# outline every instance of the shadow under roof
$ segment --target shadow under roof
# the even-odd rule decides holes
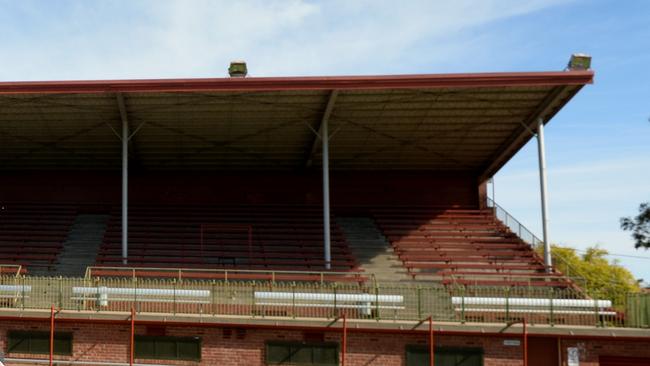
[[[130,143],[131,165],[146,171],[183,170],[213,171],[252,170],[296,171],[318,168],[321,160],[319,142],[316,136],[330,103],[330,169],[335,170],[395,170],[460,171],[474,173],[483,178],[491,176],[528,141],[539,117],[548,122],[584,85],[593,82],[592,71],[566,71],[560,72],[405,75],[391,76],[297,77],[38,82],[0,82],[0,171],[66,169],[119,170],[121,165],[121,143],[118,137],[122,122],[118,99],[124,99],[124,114],[134,135]]]

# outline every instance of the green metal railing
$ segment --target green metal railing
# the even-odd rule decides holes
[[[507,211],[490,198],[488,196],[487,201],[487,205],[494,210],[495,217],[515,234],[523,241],[531,246],[531,247],[536,248],[543,246],[543,241],[539,238]],[[579,288],[583,288],[587,287],[587,280],[579,271],[574,268],[561,256],[556,256],[556,259],[562,262],[567,272],[562,274],[575,283]],[[555,267],[553,271],[559,272]]]
[[[307,318],[330,319],[345,314],[348,319],[365,319],[417,321],[431,316],[433,320],[441,322],[506,323],[525,319],[532,324],[558,324],[607,327],[614,326],[647,327],[650,319],[648,312],[650,301],[648,297],[635,294],[628,295],[627,316],[598,301],[585,299],[573,289],[534,287],[428,286],[385,284],[288,282],[224,281],[130,278],[86,278],[2,276],[0,280],[0,307],[14,309],[48,309],[52,306],[62,310],[85,312],[108,312],[129,313],[133,307],[139,313],[208,316],[242,316],[272,318]]]
[[[300,281],[310,281],[323,283],[328,282],[355,282],[374,281],[374,275],[365,273],[361,271],[293,271],[271,270],[225,269],[162,268],[150,267],[120,267],[98,266],[88,266],[84,276],[87,279],[107,277],[126,278],[161,278],[174,279],[179,281],[188,280],[221,280],[225,281],[250,280],[261,280],[273,282]]]
[[[633,293],[627,295],[626,302],[626,325],[630,327],[641,328],[646,328],[650,327],[650,293]]]

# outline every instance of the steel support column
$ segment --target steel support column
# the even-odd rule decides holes
[[[341,362],[342,366],[346,366],[346,362],[347,344],[347,318],[346,314],[343,314],[343,325],[342,346],[342,357]]]
[[[117,95],[118,106],[120,111],[122,126],[121,140],[122,144],[122,205],[121,203],[122,211],[122,263],[126,265],[128,262],[128,153],[129,131],[129,125],[123,96],[120,94]]]
[[[50,323],[50,333],[49,340],[50,338],[49,349],[49,365],[51,366],[53,365],[54,343],[55,318],[55,311],[54,306],[51,306]]]
[[[547,272],[550,272],[552,268],[552,262],[550,244],[548,236],[548,205],[546,163],[545,153],[544,130],[544,122],[542,118],[538,118],[537,127],[538,157],[539,163],[540,188],[542,217],[543,235],[544,253],[544,262]]]
[[[429,364],[430,366],[434,366],[434,355],[435,351],[434,342],[434,334],[432,317],[431,316],[428,318],[429,328]]]
[[[324,253],[325,267],[327,270],[331,269],[331,243],[330,220],[330,208],[329,185],[329,141],[328,118],[324,118],[321,126],[322,154],[322,167],[323,203],[324,238]]]
[[[523,366],[527,366],[528,364],[528,343],[527,326],[527,322],[525,317],[523,320]]]
[[[135,310],[133,306],[131,309],[131,317],[130,338],[130,350],[129,348],[130,354],[129,365],[132,366],[134,365],[134,342],[135,322]]]

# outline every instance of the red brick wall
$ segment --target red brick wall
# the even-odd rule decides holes
[[[567,347],[575,347],[579,348],[580,358],[580,366],[594,366],[599,365],[599,356],[618,356],[650,358],[650,341],[646,342],[635,342],[620,340],[568,340],[566,339],[561,341],[561,345],[562,359],[566,361]]]
[[[151,327],[136,325],[136,334],[160,333],[163,328],[166,335],[179,336],[200,336],[202,340],[202,362],[135,359],[140,363],[151,363],[188,366],[193,365],[257,366],[264,365],[264,343],[269,340],[303,340],[305,334],[301,331],[287,330],[253,329],[231,329],[229,336],[223,328],[193,327]],[[57,324],[57,331],[73,332],[73,357],[54,356],[58,359],[71,359],[81,361],[97,361],[128,362],[129,352],[129,325],[89,324],[66,323]],[[350,332],[348,335],[347,366],[391,366],[404,365],[406,345],[427,345],[427,334],[395,334]],[[484,349],[484,366],[523,366],[521,347],[503,345],[504,338],[484,336],[463,336],[437,335],[435,341],[437,346],[460,347],[479,347]],[[563,340],[561,344],[562,351],[566,353],[566,347],[577,346],[584,350],[581,360],[581,366],[598,365],[598,355],[619,355],[650,356],[650,342],[601,341],[585,340]],[[7,330],[31,330],[48,331],[48,322],[5,321],[0,323],[0,348],[6,352],[6,338]],[[338,332],[326,332],[323,340],[341,342],[341,334]],[[47,359],[47,355],[24,355],[11,353],[7,357]]]

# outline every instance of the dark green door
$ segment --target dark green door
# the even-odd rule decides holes
[[[436,348],[434,355],[435,366],[483,366],[483,350],[479,348],[452,348],[443,347],[439,348]],[[407,346],[406,351],[406,366],[429,366],[429,349],[425,346]]]

